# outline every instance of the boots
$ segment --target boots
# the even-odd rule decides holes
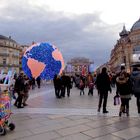
[[[121,117],[122,113],[123,112],[119,112],[119,117]]]
[[[121,117],[122,113],[124,110],[124,106],[121,106],[120,108],[119,117]]]
[[[140,114],[140,107],[136,107],[138,108],[138,114]]]
[[[129,116],[129,109],[126,109],[126,115]]]

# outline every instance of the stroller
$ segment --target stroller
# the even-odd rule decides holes
[[[11,113],[11,97],[9,93],[7,87],[8,89],[8,86],[3,84],[0,84],[0,135],[6,135],[7,131],[8,130],[9,130],[13,131],[15,128],[15,124],[11,122],[12,123],[9,123],[9,119],[11,118],[12,111]]]

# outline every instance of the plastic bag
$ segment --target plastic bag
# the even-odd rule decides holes
[[[120,96],[119,95],[115,95],[114,98],[114,105],[120,105]]]

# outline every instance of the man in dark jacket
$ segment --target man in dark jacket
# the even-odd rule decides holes
[[[22,101],[24,93],[24,80],[23,73],[19,73],[21,74],[19,75],[15,82],[14,91],[17,92],[18,96],[14,104],[16,106],[18,107],[16,108],[23,108],[22,103]]]
[[[130,77],[132,81],[132,92],[136,98],[136,102],[139,115],[140,113],[140,72],[138,68],[134,67],[133,70],[133,72],[132,72]]]
[[[66,78],[66,83],[67,95],[69,98],[70,94],[70,90],[72,87],[71,81],[71,77],[67,75],[65,78]]]
[[[64,71],[61,77],[61,85],[62,83],[61,88],[61,97],[65,97],[65,94],[67,88],[67,95],[69,98],[70,94],[71,84],[71,80],[69,76],[67,75],[65,75]]]
[[[108,113],[108,111],[106,109],[107,104],[108,92],[109,90],[111,92],[110,80],[108,74],[107,75],[107,70],[105,67],[101,70],[103,71],[97,76],[96,84],[97,88],[99,91],[100,95],[99,96],[99,100],[98,111],[99,113],[101,108],[102,102],[102,100],[104,100],[103,103],[103,113]]]
[[[67,83],[67,79],[65,73],[63,72],[61,76],[61,97],[65,97],[66,87]]]
[[[53,80],[55,91],[56,98],[61,98],[60,92],[61,90],[61,80],[59,75],[55,75]]]

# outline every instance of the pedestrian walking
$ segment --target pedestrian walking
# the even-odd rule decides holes
[[[110,81],[108,73],[107,75],[107,70],[105,66],[104,68],[103,66],[102,71],[97,77],[96,82],[97,89],[99,92],[99,102],[98,107],[98,111],[99,113],[102,105],[102,101],[103,103],[103,113],[108,113],[107,108],[106,110],[108,96],[108,92],[109,90],[111,94],[112,89],[111,91],[111,87],[110,83],[111,85]]]
[[[61,76],[61,97],[65,97],[66,88],[67,84],[67,75],[66,77],[65,72],[63,72]]]
[[[31,78],[30,80],[32,80],[30,82],[32,86],[33,91],[34,90],[36,85],[35,80],[35,78]]]
[[[94,84],[93,80],[92,82],[91,80],[88,85],[89,91],[88,90],[88,95],[92,95],[93,97]]]
[[[41,78],[39,77],[37,77],[36,80],[38,88],[40,88],[41,84]]]
[[[117,85],[117,91],[116,93],[120,95],[121,100],[121,104],[119,114],[120,118],[122,115],[122,113],[126,113],[128,117],[129,115],[129,102],[131,98],[132,89],[132,85],[130,79],[130,77],[128,73],[126,73],[125,68],[123,65],[121,68],[121,71],[116,79]]]
[[[132,92],[136,98],[136,102],[137,108],[138,113],[140,114],[140,70],[136,67],[134,67],[132,72],[130,76],[132,83]]]
[[[84,94],[85,85],[85,82],[83,77],[81,75],[80,80],[79,87],[80,91],[80,95],[82,95],[82,92],[84,96],[85,92]]]
[[[18,96],[14,104],[17,108],[22,108],[25,106],[22,106],[22,102],[24,94],[24,79],[23,75],[24,77],[23,73],[20,73],[20,74],[16,80],[15,83],[14,90],[18,95]]]
[[[61,90],[61,85],[62,87],[60,76],[56,74],[54,77],[53,81],[54,85],[55,93],[56,98],[61,98],[61,94],[60,96],[61,92],[60,94]]]
[[[92,74],[91,75],[90,71],[87,77],[87,81],[89,92],[88,90],[88,95],[92,95],[93,96],[94,82]]]
[[[23,106],[27,106],[29,104],[26,103],[29,97],[29,92],[30,88],[31,84],[30,86],[30,81],[28,77],[25,75],[24,78],[24,88],[23,101]]]
[[[71,78],[70,76],[66,75],[65,79],[66,77],[66,84],[67,96],[70,97],[70,91],[72,87]]]

